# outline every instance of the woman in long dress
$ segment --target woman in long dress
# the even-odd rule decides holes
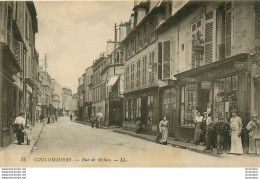
[[[159,142],[163,144],[167,145],[168,131],[168,122],[166,118],[166,116],[163,117],[163,120],[160,121],[159,126],[159,131],[160,131],[162,136]]]
[[[232,116],[230,120],[231,139],[231,148],[230,153],[235,154],[243,154],[243,151],[241,139],[241,135],[242,125],[243,127],[241,118],[237,116],[237,111],[235,110],[231,110]]]

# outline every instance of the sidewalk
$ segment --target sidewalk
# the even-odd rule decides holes
[[[1,166],[18,166],[22,164],[20,161],[22,157],[27,158],[29,157],[32,150],[37,141],[38,140],[44,125],[44,123],[47,123],[46,119],[45,121],[44,119],[43,123],[37,122],[36,123],[34,127],[32,129],[32,139],[29,145],[26,144],[26,141],[20,145],[16,144],[18,143],[17,140],[7,146],[0,151],[0,158],[5,160],[1,160],[0,163]]]
[[[217,154],[217,149],[213,149],[215,150],[212,152],[208,151],[204,151],[205,147],[205,146],[188,143],[177,141],[174,138],[168,137],[168,141],[167,139],[168,145],[178,148],[180,148],[196,152],[201,153],[208,155],[209,155],[220,158],[229,158],[229,156],[227,153],[227,151],[223,151],[223,154],[221,155]],[[119,133],[128,135],[146,140],[148,141],[155,142],[155,140],[156,136],[145,134],[136,134],[136,132],[126,130],[122,129],[115,129],[112,131]]]
[[[101,124],[100,123],[100,128],[103,129],[108,129],[121,128],[117,126],[109,126],[111,127],[104,126]],[[92,124],[88,122],[85,122],[77,120],[72,120],[72,121],[83,124],[87,125],[92,126]],[[94,127],[96,126],[95,124]]]

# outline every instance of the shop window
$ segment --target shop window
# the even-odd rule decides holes
[[[195,117],[196,107],[197,109],[197,85],[195,84],[187,84],[186,87],[182,87],[181,92],[181,125],[184,126],[193,126],[195,125],[193,121]]]
[[[220,117],[225,118],[227,122],[227,120],[230,116],[230,111],[233,109],[237,109],[237,87],[238,79],[237,75],[233,75],[235,76],[225,77],[227,78],[221,78],[215,81],[214,86],[215,106],[215,117],[217,121]]]

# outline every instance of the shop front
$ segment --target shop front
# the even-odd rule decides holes
[[[16,75],[17,73],[22,71],[18,63],[12,53],[9,46],[3,43],[0,43],[0,100],[1,98],[0,105],[0,147],[9,145],[13,140],[14,138],[14,134],[12,129],[12,125],[14,121],[17,114],[17,105],[21,108],[22,104],[18,104],[22,101],[19,93],[20,100],[18,103],[17,96],[18,98],[17,91],[17,87],[14,82],[13,75]]]
[[[247,54],[241,54],[236,56],[235,56],[190,70],[176,75],[178,82],[180,98],[178,102],[179,110],[178,109],[179,125],[176,126],[176,130],[175,137],[179,140],[189,142],[193,142],[195,124],[193,120],[198,110],[202,115],[203,111],[212,114],[214,122],[218,122],[221,117],[228,123],[230,119],[232,109],[238,110],[238,115],[241,117],[244,128],[248,122],[248,113],[250,106],[250,74],[247,70],[246,63]]]
[[[125,128],[131,130],[136,130],[139,124],[140,123],[141,123],[143,128],[149,133],[149,132],[154,133],[157,131],[158,117],[159,102],[158,93],[158,87],[154,87],[154,88],[145,89],[124,94],[124,113],[123,128]]]

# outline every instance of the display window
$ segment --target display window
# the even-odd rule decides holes
[[[238,79],[237,75],[233,75],[228,77],[222,78],[215,80],[214,85],[214,92],[215,110],[214,117],[215,121],[217,121],[221,118],[223,118],[227,121],[230,116],[230,111],[233,109],[237,109],[237,89]]]

